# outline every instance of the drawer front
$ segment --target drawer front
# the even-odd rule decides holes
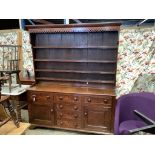
[[[52,93],[45,92],[41,92],[31,91],[32,92],[28,92],[28,101],[32,102],[30,103],[39,104],[48,104],[48,105],[52,103],[53,99],[53,97]]]
[[[59,102],[64,102],[75,103],[79,103],[81,99],[80,100],[80,96],[76,95],[69,95],[65,94],[67,95],[61,94],[57,94],[55,95],[54,96],[54,101]]]
[[[77,128],[81,128],[81,120],[75,120],[77,121],[73,120],[69,120],[64,119],[60,120],[57,120],[57,125],[58,127],[67,128],[75,128],[73,129]]]
[[[66,111],[58,110],[56,113],[56,118],[59,119],[64,119],[71,120],[69,119],[74,120],[81,119],[81,112],[77,111],[72,111],[70,110]]]
[[[81,104],[79,103],[65,103],[61,102],[63,103],[56,103],[56,108],[57,110],[70,111],[77,111],[81,110]]]
[[[97,104],[110,105],[112,104],[112,97],[110,96],[86,96],[82,99],[84,99],[84,103],[93,104]]]

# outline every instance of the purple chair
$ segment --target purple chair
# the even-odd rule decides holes
[[[132,134],[136,132],[141,131],[153,133],[155,133],[155,94],[153,93],[141,92],[143,93],[133,93],[122,96],[118,99],[115,112],[114,130],[114,134],[117,135],[123,135]]]

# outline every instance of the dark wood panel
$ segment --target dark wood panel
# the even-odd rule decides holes
[[[108,131],[112,130],[111,129],[111,108],[107,108],[103,106],[97,105],[93,106],[85,106],[83,107],[84,111],[84,128],[91,130]]]
[[[40,104],[36,105],[29,103],[28,107],[29,113],[29,120],[31,123],[44,125],[48,125],[53,126],[54,124],[54,115],[53,108],[52,106],[48,106],[38,105]]]
[[[42,46],[43,45],[48,45],[49,44],[48,40],[48,36],[50,35],[46,34],[37,34],[36,36],[36,40],[35,45],[37,46],[38,45]]]
[[[46,92],[29,92],[27,93],[28,97],[28,101],[29,101],[33,104],[48,105],[52,105],[53,103],[53,97],[51,93],[46,93],[48,92],[44,93]]]
[[[100,70],[105,71],[107,71],[112,72],[110,71],[115,72],[116,70],[116,64],[112,64],[112,63],[107,64],[105,63],[106,64],[102,63],[104,64],[100,63],[92,63],[94,64],[90,63],[89,63],[87,67],[87,70],[92,71],[90,70],[102,71]]]
[[[114,89],[101,89],[89,87],[80,87],[79,85],[75,85],[75,86],[69,84],[63,83],[63,85],[58,82],[59,83],[55,83],[47,82],[48,83],[43,82],[45,83],[40,83],[35,85],[35,86],[29,88],[28,91],[36,92],[34,91],[36,91],[48,93],[51,92],[60,93],[58,94],[62,93],[67,95],[72,95],[72,96],[80,94],[84,95],[85,94],[92,96],[92,95],[95,96],[93,95],[100,97],[98,96],[102,96],[104,97],[105,95],[110,96],[115,96],[115,92]]]
[[[56,103],[56,108],[57,110],[68,111],[77,111],[81,110],[81,103],[74,103],[70,104],[72,103],[65,101],[58,101],[60,102]]]
[[[73,111],[70,109],[66,111],[62,110],[57,110],[56,114],[56,118],[58,119],[62,119],[69,120],[77,121],[78,118],[78,120],[81,119],[81,111],[74,111],[76,110]]]
[[[74,33],[62,33],[61,36],[61,45],[64,46],[74,46],[75,44],[75,38]]]
[[[83,80],[87,79],[85,80],[104,80],[102,81],[106,80],[110,80],[114,81],[115,79],[115,75],[105,74],[88,74],[90,75],[86,74],[72,73],[58,73],[50,74],[46,73],[46,74],[43,72],[36,72],[36,77],[45,77],[50,78],[50,77],[54,78],[58,78],[59,80],[59,78],[66,79],[75,79],[79,80],[77,79],[82,80],[83,78]]]
[[[103,35],[103,44],[101,45],[105,46],[103,45],[114,46],[118,46],[118,32],[104,32]]]
[[[73,129],[81,128],[81,121],[80,120],[76,121],[72,120],[59,120],[58,118],[57,122],[57,126],[64,128],[75,128]]]
[[[65,82],[63,81],[68,82],[77,82],[88,83],[86,84],[90,83],[94,83],[105,84],[103,83],[108,84],[115,84],[115,81],[111,81],[105,80],[107,81],[101,80],[89,80],[75,79],[70,79],[56,78],[42,77],[36,77],[36,80],[49,81],[60,81],[61,83],[61,81]]]
[[[58,73],[56,72],[61,73],[75,73],[88,74],[115,74],[115,72],[112,72],[108,71],[110,72],[98,71],[86,71],[88,70],[83,71],[79,70],[80,71],[74,70],[59,70],[45,69],[36,69],[35,72],[48,72],[46,73],[51,72],[53,72]]]
[[[62,39],[62,35],[60,34],[55,34],[53,33],[52,35],[48,34],[48,47],[49,45],[52,46],[58,46],[62,45],[61,41]],[[40,43],[40,45],[41,45],[41,44]],[[43,47],[44,47],[44,46],[43,45]]]
[[[116,49],[119,47],[115,46],[91,46],[83,45],[81,44],[77,46],[77,45],[72,46],[68,46],[64,45],[63,47],[60,43],[60,46],[57,46],[51,45],[50,41],[48,46],[33,46],[34,49],[66,49],[64,48],[69,49],[84,49],[82,48],[86,49],[90,49],[88,48],[93,49]]]
[[[61,62],[63,63],[55,62],[46,62],[46,63],[42,61],[43,62],[39,62],[39,61],[35,63],[35,68],[38,69],[52,69],[63,70],[61,69],[68,70],[83,70],[81,71],[87,70],[87,63],[76,63],[76,66],[75,63],[69,63]]]
[[[83,101],[86,105],[88,102],[88,105],[94,105],[98,104],[106,106],[112,106],[112,98],[113,97],[104,95],[102,96],[85,96],[83,97]]]
[[[37,59],[33,60],[36,61],[51,62],[64,62],[71,63],[69,62],[82,63],[87,63],[85,62],[90,63],[116,63],[116,61],[108,60],[85,60],[87,59],[81,60],[77,60],[73,59],[75,60],[71,59]]]
[[[80,95],[76,95],[72,94],[73,95],[68,95],[63,93],[59,93],[59,94],[54,95],[54,101],[57,102],[63,102],[61,101],[65,102],[69,102],[71,104],[78,103],[82,100],[81,99]]]
[[[96,60],[103,60],[101,61],[105,60],[109,60],[110,61],[111,60],[116,61],[117,59],[117,49],[88,49],[88,60],[93,60],[91,59]]]

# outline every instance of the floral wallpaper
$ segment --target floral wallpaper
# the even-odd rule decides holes
[[[26,69],[27,70],[28,70],[30,74],[31,77],[34,77],[34,70],[33,61],[32,50],[30,42],[30,36],[28,32],[26,31],[22,31],[22,41],[23,57],[23,70],[24,68],[23,72],[23,76],[26,77],[27,75]]]
[[[127,94],[131,92],[150,91],[150,92],[155,90],[155,83],[154,85],[155,77],[155,30],[154,26],[149,28],[131,28],[123,29],[120,31],[119,38],[119,44],[117,62],[116,86],[116,96],[117,98],[121,96],[122,95]]]
[[[30,37],[28,32],[27,31],[15,29],[16,30],[1,30],[0,33],[0,45],[19,45],[19,39],[23,39],[21,40],[22,52],[22,60],[23,58],[22,65],[22,77],[25,78],[27,77],[27,69],[29,72],[31,77],[34,77],[34,71],[33,62],[32,51],[30,41]],[[0,70],[2,70],[2,53],[3,49],[1,47],[0,49]],[[5,58],[9,57],[10,52],[5,52]],[[6,69],[7,68],[7,64],[4,64],[4,68]],[[20,38],[21,37],[23,38]]]

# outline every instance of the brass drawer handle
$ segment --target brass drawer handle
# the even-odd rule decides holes
[[[74,118],[78,118],[78,114],[74,114]]]
[[[88,98],[87,101],[90,102],[91,102],[91,98]]]
[[[104,99],[104,103],[107,103],[109,101],[106,99]]]
[[[76,106],[74,106],[74,110],[78,110],[78,107]]]
[[[50,96],[46,96],[47,99],[50,99]]]
[[[83,114],[86,116],[89,114],[86,112]]]
[[[63,125],[63,122],[60,122],[60,125]]]
[[[60,117],[64,116],[62,115],[64,114],[60,113]]]
[[[32,99],[34,103],[36,100],[36,95],[32,95]]]
[[[59,105],[59,108],[62,109],[63,107],[63,105]]]
[[[63,100],[63,97],[61,96],[60,95],[59,100]]]
[[[51,109],[51,113],[52,112],[55,110]]]
[[[78,98],[76,97],[74,97],[74,101],[78,101]]]

